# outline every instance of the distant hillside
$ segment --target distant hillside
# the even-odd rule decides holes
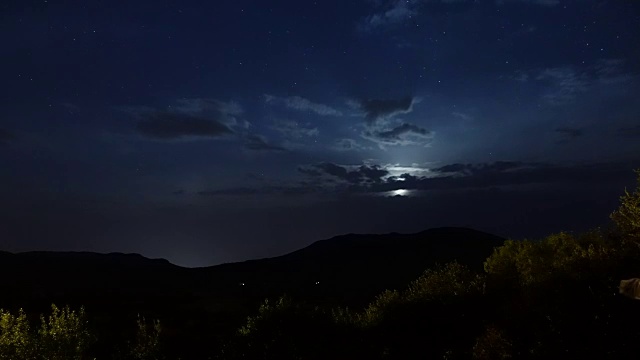
[[[107,302],[115,298],[125,301],[166,293],[187,272],[163,259],[149,259],[137,254],[127,254],[117,253],[103,254],[87,252],[27,252],[14,254],[0,251],[0,271],[3,275],[3,299],[1,305],[6,302],[20,304],[39,302],[48,303],[55,302],[84,303]]]
[[[397,288],[416,278],[426,269],[437,263],[445,263],[455,260],[481,271],[482,262],[504,240],[497,236],[465,228],[437,228],[414,234],[358,235],[350,234],[316,242],[303,249],[278,257],[192,269],[176,266],[163,259],[149,259],[137,254],[73,252],[30,252],[14,254],[0,251],[0,271],[3,275],[3,293],[8,294],[2,301],[20,303],[27,301],[97,303],[107,306],[110,301],[129,303],[152,302],[183,298],[192,301],[211,297],[242,300],[259,299],[269,296],[277,296],[285,292],[300,296],[332,300],[365,300],[387,288]]]
[[[228,286],[242,284],[247,288],[254,288],[256,292],[274,293],[286,291],[306,295],[310,294],[367,299],[385,289],[401,287],[418,276],[426,269],[438,263],[457,261],[481,272],[483,262],[492,252],[495,247],[503,244],[503,238],[490,234],[465,228],[436,228],[413,234],[400,234],[368,235],[348,234],[316,242],[303,249],[278,257],[215,266],[201,269],[218,282]]]

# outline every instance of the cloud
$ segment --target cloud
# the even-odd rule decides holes
[[[327,162],[322,163],[298,167],[298,171],[306,175],[317,177],[324,175],[327,175],[351,184],[372,183],[379,183],[383,181],[382,178],[388,175],[389,172],[377,165],[363,165],[355,167],[353,166],[343,166]]]
[[[254,134],[249,134],[244,136],[244,147],[250,150],[257,151],[267,151],[284,152],[288,150],[283,147],[269,143],[266,138],[260,135]]]
[[[242,118],[245,110],[236,102],[227,102],[214,99],[202,98],[186,98],[177,100],[175,106],[168,106],[169,110],[161,111],[148,107],[128,107],[120,109],[137,119],[136,131],[147,137],[162,140],[179,140],[199,137],[210,138],[223,138],[227,136],[240,142],[245,149],[261,152],[282,152],[289,151],[285,147],[272,143],[263,136],[250,131],[251,124]],[[294,122],[286,122],[282,121],[277,123],[275,129],[293,137],[300,136],[313,136],[318,130],[299,126]]]
[[[556,6],[560,4],[560,0],[496,0],[496,3],[500,5],[509,3],[520,4],[530,4],[543,6],[552,7]]]
[[[177,106],[173,107],[173,111],[216,120],[232,128],[241,128],[245,129],[249,127],[250,123],[240,118],[244,111],[238,102],[230,101],[227,102],[215,99],[203,98],[185,98],[177,100]]]
[[[391,128],[379,127],[370,128],[364,131],[362,135],[364,138],[377,143],[382,150],[387,146],[405,146],[410,145],[429,146],[434,136],[434,132],[428,130],[413,124],[403,123]]]
[[[365,119],[365,128],[361,135],[361,137],[377,144],[379,148],[386,149],[386,146],[400,146],[415,145],[428,146],[433,139],[434,133],[420,126],[406,122],[399,121],[393,118],[398,115],[413,112],[413,107],[417,100],[413,97],[409,96],[404,98],[392,99],[374,99],[362,100],[358,102],[351,102],[351,106],[353,106],[360,110]]]
[[[376,7],[375,12],[361,19],[357,25],[357,29],[362,32],[366,33],[399,25],[406,23],[418,16],[424,13],[436,11],[443,11],[442,6],[446,7],[464,4],[472,5],[482,3],[482,1],[474,0],[393,0],[389,1],[375,1]],[[503,5],[507,3],[520,4],[529,4],[550,7],[557,6],[560,2],[559,0],[495,0],[495,4],[499,5]]]
[[[400,189],[410,191],[413,196],[422,194],[426,191],[448,191],[489,190],[493,191],[552,187],[560,185],[575,188],[587,184],[603,184],[621,179],[633,179],[632,169],[639,163],[603,163],[568,165],[545,163],[532,163],[513,161],[497,161],[499,162],[469,164],[455,163],[429,169],[420,168],[416,171],[394,175],[401,167],[397,166],[368,164],[364,165],[340,165],[328,162],[298,167],[298,171],[310,180],[274,186],[242,187],[203,192],[202,195],[250,195],[280,193],[293,195],[316,194],[323,194],[323,199],[333,195],[340,197],[354,195],[387,196]],[[391,167],[396,168],[392,173]]]
[[[361,184],[357,187],[351,187],[351,192],[369,193],[373,194],[386,193],[397,189],[428,191],[500,188],[534,185],[571,184],[575,186],[584,183],[596,183],[609,181],[613,178],[625,178],[631,170],[630,165],[626,163],[587,164],[579,165],[562,165],[547,163],[532,163],[509,161],[499,161],[492,163],[462,164],[460,163],[450,164],[431,169],[428,176],[406,174],[388,177],[381,182],[370,184]]]
[[[356,140],[348,138],[342,138],[336,140],[334,146],[331,148],[338,151],[356,151],[367,150],[371,148],[364,146],[356,141]]]
[[[188,137],[218,137],[233,133],[232,130],[226,125],[214,119],[208,119],[183,113],[175,112],[156,112],[148,115],[142,120],[137,123],[136,130],[143,135],[152,138],[166,140],[178,139]]]
[[[635,77],[630,73],[622,72],[625,61],[621,59],[601,59],[596,62],[597,63],[588,69],[592,74],[593,78],[602,84],[618,84],[625,83],[633,79]]]
[[[590,80],[586,73],[580,72],[575,67],[559,67],[542,70],[535,79],[545,81],[551,85],[550,90],[543,95],[543,99],[554,105],[557,105],[572,101],[580,94],[586,92],[590,84]]]
[[[373,188],[368,190],[388,191],[397,188],[420,190],[447,190],[477,188],[496,188],[508,186],[518,186],[536,184],[546,184],[569,183],[576,185],[587,182],[601,182],[608,181],[612,178],[624,178],[626,173],[630,172],[629,164],[615,163],[597,164],[563,165],[547,163],[532,163],[508,161],[501,161],[492,163],[468,164],[451,164],[432,169],[432,176],[426,177],[407,176],[401,183],[391,179],[377,189]]]
[[[271,128],[281,133],[285,137],[289,139],[301,139],[309,137],[314,137],[319,135],[319,130],[315,127],[310,127],[309,124],[303,125],[296,121],[286,120],[276,120]]]
[[[412,124],[404,123],[390,130],[379,132],[378,131],[377,136],[381,139],[386,139],[394,141],[401,140],[405,134],[415,134],[419,136],[426,137],[431,137],[431,132],[425,129]]]
[[[297,170],[302,174],[314,177],[319,177],[323,175],[324,171],[316,167],[310,166],[299,166]]]
[[[229,134],[238,133],[247,129],[250,125],[247,121],[240,118],[243,113],[242,107],[237,102],[226,102],[214,99],[200,98],[185,98],[179,100],[163,109],[158,109],[146,106],[139,106],[119,107],[118,109],[137,119],[136,131],[146,137],[163,140],[185,139],[199,137],[217,138]]]
[[[185,98],[177,100],[179,111],[190,113],[196,113],[200,114],[209,112],[220,113],[230,115],[240,115],[244,112],[241,106],[236,102],[231,101],[227,102],[215,99],[203,98]]]
[[[530,78],[530,74],[524,71],[518,70],[519,71],[515,71],[511,78],[512,79],[519,82],[523,83],[528,82]]]
[[[360,31],[367,32],[374,30],[381,27],[402,23],[410,19],[414,16],[418,14],[418,8],[417,10],[418,1],[412,0],[398,0],[393,2],[380,12],[367,16],[359,23],[358,28]]]
[[[264,97],[266,103],[275,104],[282,104],[288,108],[300,111],[309,111],[324,116],[342,116],[342,112],[327,105],[315,103],[305,98],[299,96],[281,97],[265,94]]]
[[[408,96],[400,99],[377,99],[361,100],[359,104],[361,112],[362,110],[368,123],[373,123],[386,119],[387,119],[399,114],[405,114],[412,111],[415,100],[413,97]]]
[[[450,164],[437,168],[432,169],[433,172],[447,174],[455,173],[469,175],[475,175],[483,173],[499,172],[503,172],[525,167],[526,164],[522,162],[510,161],[498,161],[492,163],[470,164],[464,164],[458,163]]]
[[[474,117],[470,115],[460,112],[452,112],[451,115],[455,117],[464,121],[470,121],[474,120]]]
[[[596,86],[617,85],[624,84],[635,78],[632,74],[623,71],[624,60],[619,59],[600,59],[591,65],[583,66],[569,66],[549,68],[527,72],[523,71],[518,71],[512,79],[525,82],[530,79],[534,79],[546,86],[545,92],[543,93],[542,98],[552,105],[560,105],[571,102]]]

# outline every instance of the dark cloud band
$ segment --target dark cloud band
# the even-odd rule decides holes
[[[181,113],[161,112],[151,114],[146,118],[138,122],[136,129],[139,133],[148,137],[167,140],[176,139],[193,136],[204,137],[217,137],[232,133],[232,130],[224,124],[218,121]]]

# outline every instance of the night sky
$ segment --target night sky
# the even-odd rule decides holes
[[[150,257],[164,257],[179,265],[200,266],[284,254],[318,240],[345,233],[415,232],[436,226],[466,226],[512,238],[536,238],[557,230],[578,231],[605,224],[624,188],[635,186],[634,168],[640,167],[640,1],[625,0],[384,0],[268,1],[264,0],[168,1],[3,1],[0,7],[0,249],[9,251],[52,250],[137,252]]]

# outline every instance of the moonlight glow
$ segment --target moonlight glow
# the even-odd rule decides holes
[[[405,189],[399,189],[391,191],[392,196],[408,196],[410,193],[410,191]]]

